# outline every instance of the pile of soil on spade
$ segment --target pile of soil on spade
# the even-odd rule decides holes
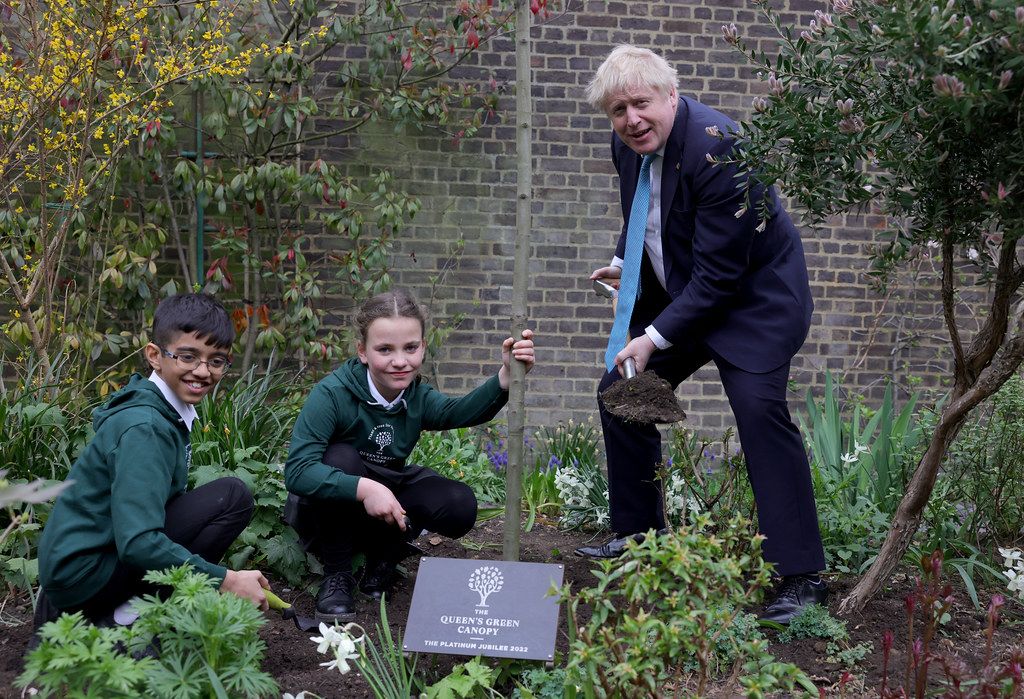
[[[670,384],[652,371],[645,371],[632,378],[617,381],[599,395],[607,412],[627,422],[646,424],[678,422],[684,420],[686,416],[678,401]]]

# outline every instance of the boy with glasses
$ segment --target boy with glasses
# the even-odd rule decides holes
[[[82,611],[87,619],[97,624],[126,623],[134,619],[129,600],[153,589],[141,579],[147,572],[188,564],[213,578],[223,591],[232,592],[266,609],[267,579],[257,570],[232,571],[217,563],[251,519],[254,499],[238,478],[222,478],[186,492],[191,455],[190,432],[197,414],[195,406],[216,386],[230,365],[230,348],[236,333],[223,305],[207,294],[177,294],[162,301],[155,312],[151,342],[142,350],[151,376],[133,375],[126,386],[93,414],[95,434],[69,472],[70,485],[59,497],[49,517],[39,545],[40,594],[35,617],[36,628],[65,612]]]

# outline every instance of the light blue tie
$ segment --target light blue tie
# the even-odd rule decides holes
[[[607,369],[611,372],[615,367],[615,357],[623,349],[627,340],[630,320],[638,293],[640,269],[650,205],[650,166],[657,154],[647,154],[643,158],[632,204],[627,228],[624,259],[621,274],[615,318],[609,339],[605,357]]]

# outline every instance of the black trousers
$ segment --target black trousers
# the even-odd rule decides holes
[[[253,512],[253,497],[245,484],[237,478],[225,477],[173,497],[166,506],[164,531],[168,538],[209,562],[219,562],[233,542],[249,523]],[[40,591],[34,622],[36,628],[65,612],[82,611],[87,619],[94,622],[105,623],[117,607],[134,596],[155,592],[156,587],[142,579],[147,571],[127,565],[119,560],[110,579],[99,591],[81,605],[67,609],[57,609],[45,599],[44,593]]]
[[[793,423],[785,397],[790,366],[789,362],[768,373],[750,373],[718,357],[702,344],[676,346],[653,352],[646,368],[654,371],[674,387],[712,360],[717,367],[736,422],[757,507],[759,530],[766,538],[762,548],[765,559],[774,564],[777,574],[788,575],[824,570],[825,564],[808,461],[798,428]],[[617,534],[624,535],[665,527],[662,487],[655,474],[662,459],[661,438],[656,426],[628,424],[608,414],[598,400],[608,461],[611,526]],[[606,373],[599,385],[599,393],[621,378],[616,370]]]
[[[351,571],[353,554],[362,552],[373,558],[397,561],[406,556],[408,537],[397,526],[369,516],[360,502],[298,497],[291,495],[291,513],[286,519],[296,529],[305,548],[318,558],[327,574]],[[337,443],[328,446],[323,458],[324,463],[351,475],[368,478],[382,483],[390,489],[406,511],[412,534],[424,529],[457,539],[469,532],[476,522],[477,501],[470,487],[461,482],[449,479],[426,467],[409,466],[399,472],[366,464],[351,444]]]

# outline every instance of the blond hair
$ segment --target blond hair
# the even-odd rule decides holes
[[[598,69],[586,89],[585,96],[588,102],[596,108],[604,110],[608,99],[614,94],[638,87],[647,87],[655,89],[663,94],[668,95],[677,87],[678,79],[677,73],[663,57],[648,49],[623,44],[615,47]]]

